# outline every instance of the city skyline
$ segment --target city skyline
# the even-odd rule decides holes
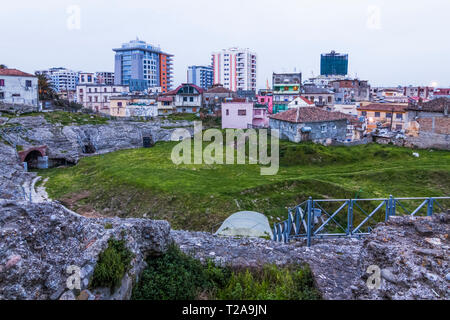
[[[444,41],[440,34],[450,29],[450,25],[444,14],[450,9],[450,4],[432,0],[425,4],[418,1],[360,1],[348,0],[345,5],[325,0],[313,2],[284,1],[277,4],[272,1],[249,2],[242,4],[233,0],[226,6],[201,0],[185,6],[182,1],[170,0],[162,4],[132,0],[126,5],[117,1],[98,0],[94,2],[80,1],[38,2],[25,1],[4,4],[0,17],[0,28],[7,31],[0,44],[0,63],[28,72],[55,67],[94,72],[99,70],[114,71],[114,48],[137,37],[151,44],[158,45],[174,55],[174,85],[185,82],[187,66],[192,65],[209,65],[212,52],[231,47],[248,48],[258,54],[257,88],[265,88],[267,78],[271,84],[272,72],[302,72],[304,80],[320,74],[320,54],[332,51],[349,53],[349,76],[367,80],[374,86],[419,85],[430,85],[434,82],[440,87],[450,86],[450,45]],[[229,19],[238,12],[240,19]],[[75,18],[79,12],[79,26]],[[31,56],[24,53],[31,50]]]

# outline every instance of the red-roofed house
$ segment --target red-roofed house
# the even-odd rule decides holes
[[[0,69],[0,103],[19,104],[39,107],[38,106],[38,80],[36,76],[21,71],[16,69]]]
[[[325,144],[329,144],[333,141],[346,142],[347,134],[347,128],[348,116],[339,112],[330,112],[317,107],[303,107],[299,108],[292,108],[286,111],[269,116],[270,129],[279,129],[281,139],[287,139],[292,142],[311,141]]]
[[[172,107],[176,112],[181,113],[199,113],[200,109],[202,106],[202,95],[204,91],[203,89],[193,84],[182,84],[175,89],[161,95],[158,101],[164,102],[160,99],[171,97],[172,99]]]
[[[302,96],[298,96],[292,101],[288,104],[288,109],[292,108],[303,107],[314,107],[315,105],[313,102],[306,98]]]

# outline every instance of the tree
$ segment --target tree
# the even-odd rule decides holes
[[[52,100],[57,100],[58,98],[57,94],[56,93],[49,83],[47,78],[44,74],[37,72],[34,74],[38,77],[38,82],[39,100],[43,101]]]
[[[0,64],[0,69],[7,69],[8,67],[6,65],[2,64]]]

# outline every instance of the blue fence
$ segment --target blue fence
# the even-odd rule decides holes
[[[273,240],[283,242],[288,242],[294,239],[306,239],[307,245],[311,246],[312,240],[328,237],[360,237],[369,234],[375,225],[380,222],[385,221],[391,216],[400,215],[424,215],[431,216],[436,209],[440,212],[445,212],[450,206],[450,197],[406,198],[395,198],[391,196],[387,198],[357,199],[321,199],[315,200],[311,198],[293,208],[288,208],[288,219],[274,225],[273,236]]]

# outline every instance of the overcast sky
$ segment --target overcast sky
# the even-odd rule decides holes
[[[1,0],[0,17],[0,64],[30,72],[40,69],[60,66],[82,71],[114,71],[114,53],[112,49],[136,37],[161,47],[163,51],[174,54],[175,84],[186,82],[186,66],[196,64],[203,65],[210,64],[212,51],[234,46],[249,48],[258,54],[258,88],[265,87],[267,79],[271,80],[272,72],[302,71],[304,80],[320,73],[320,53],[333,50],[349,54],[349,74],[364,79],[368,79],[372,85],[430,85],[433,81],[439,86],[450,86],[450,0],[230,0],[69,0]]]

